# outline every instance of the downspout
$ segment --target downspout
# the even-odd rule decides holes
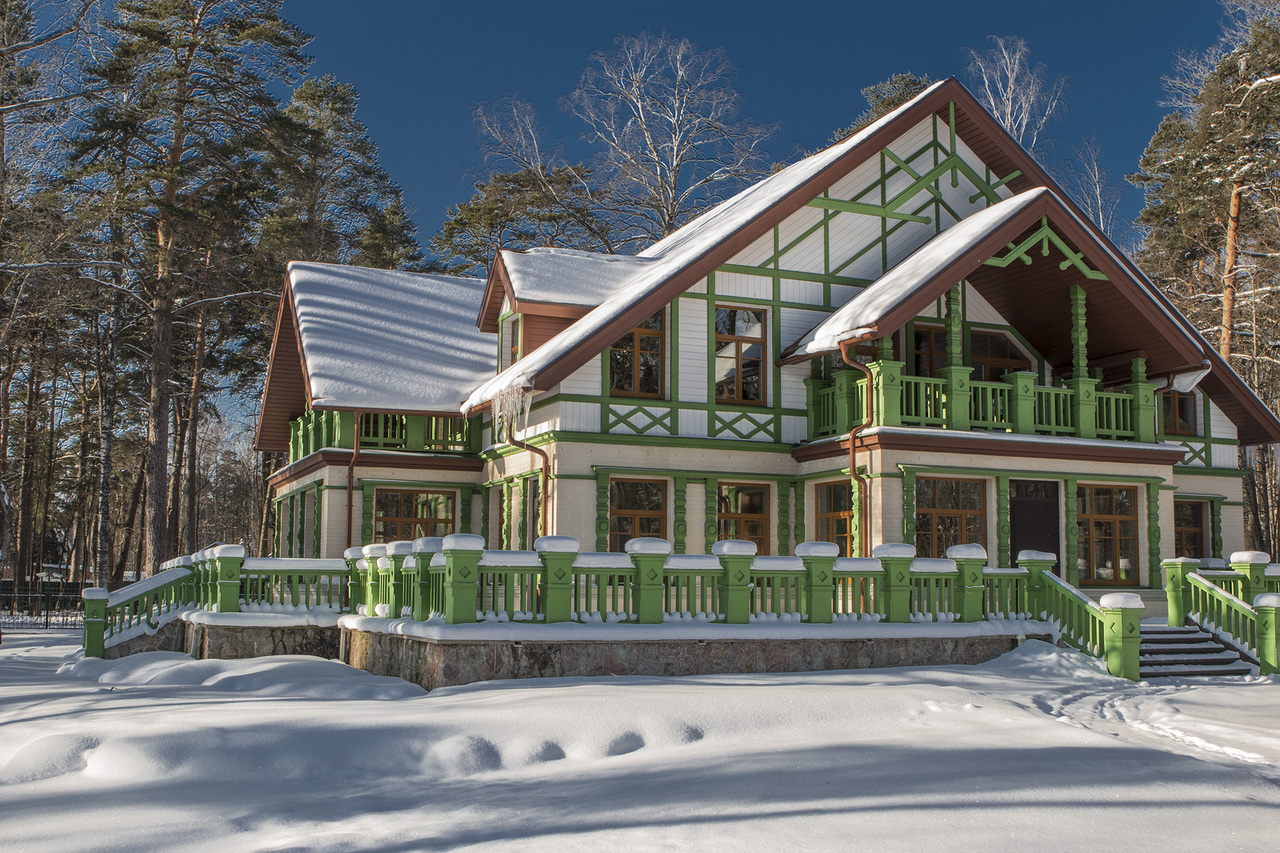
[[[363,419],[363,410],[357,409],[354,415],[354,436],[352,457],[347,467],[347,506],[346,517],[347,521],[346,544],[348,548],[353,546],[352,540],[353,526],[352,518],[354,490],[354,468],[359,458],[360,450],[361,427]]]
[[[539,514],[539,536],[548,536],[547,528],[551,504],[550,494],[548,490],[549,482],[548,476],[549,462],[549,456],[543,449],[530,445],[515,437],[515,429],[513,424],[508,423],[505,430],[508,443],[515,447],[534,453],[541,459],[540,482],[540,489],[539,493],[542,504]]]
[[[841,342],[840,347],[841,356],[847,365],[861,372],[866,380],[866,398],[863,422],[852,429],[849,436],[849,463],[851,478],[858,483],[860,525],[859,548],[862,556],[868,556],[870,551],[868,547],[870,536],[870,500],[869,483],[857,472],[856,459],[856,445],[858,435],[873,424],[874,417],[873,406],[873,377],[867,367],[850,355],[850,349],[863,341],[858,339]]]

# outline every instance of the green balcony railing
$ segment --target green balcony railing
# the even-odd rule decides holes
[[[946,383],[940,379],[912,376],[901,376],[902,392],[900,418],[901,424],[909,426],[943,426],[946,422],[946,412],[947,394]]]
[[[473,453],[478,450],[478,432],[471,419],[383,413],[363,413],[359,425],[360,448],[414,452]],[[350,412],[313,410],[291,421],[290,463],[325,448],[351,449],[355,446],[356,426],[354,414]]]

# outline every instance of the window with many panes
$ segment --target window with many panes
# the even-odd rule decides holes
[[[986,481],[973,479],[950,479],[924,477],[916,479],[915,494],[916,547],[918,557],[945,557],[947,548],[960,544],[979,544],[986,547]]]
[[[632,538],[645,537],[666,538],[666,481],[612,479],[609,486],[609,551],[622,552],[626,542]]]
[[[1166,435],[1198,435],[1196,392],[1186,393],[1171,391],[1162,395],[1163,421],[1163,430]]]
[[[765,485],[721,483],[718,488],[717,506],[718,540],[735,539],[756,542],[758,555],[769,554],[769,487]]]
[[[762,310],[734,308],[716,308],[715,313],[715,346],[714,371],[715,397],[718,402],[761,404],[765,403],[765,367],[766,313]]]
[[[1006,373],[1031,369],[1031,364],[1005,335],[998,333],[971,329],[968,333],[969,343],[969,364],[972,368],[971,379],[984,381],[999,381]],[[947,362],[946,332],[944,328],[915,326],[914,335],[914,365],[917,376],[936,377],[939,371]]]
[[[374,542],[387,542],[401,540],[411,540],[426,536],[446,536],[455,532],[455,513],[456,497],[454,492],[423,490],[393,489],[377,489],[374,498]]]
[[[659,311],[620,338],[609,350],[609,369],[610,393],[614,396],[660,398],[664,396],[664,321],[663,312]]]
[[[854,538],[854,520],[852,504],[852,487],[850,481],[816,485],[816,538],[821,541],[835,542],[839,547],[841,556],[853,556]]]
[[[1079,486],[1077,490],[1077,562],[1081,584],[1102,584],[1131,585],[1137,583],[1137,487],[1097,486]]]
[[[1197,501],[1174,501],[1175,556],[1181,557],[1202,558],[1209,556],[1205,547],[1204,520],[1206,503]]]

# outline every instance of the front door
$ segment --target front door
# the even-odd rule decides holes
[[[1010,480],[1010,493],[1011,555],[1015,562],[1020,551],[1029,550],[1051,553],[1057,555],[1061,554],[1059,483],[1050,481]],[[1059,564],[1055,561],[1054,572],[1061,574]]]

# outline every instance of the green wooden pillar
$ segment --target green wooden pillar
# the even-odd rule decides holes
[[[808,573],[805,582],[805,596],[809,624],[828,624],[832,622],[834,583],[833,566],[839,554],[839,547],[836,543],[826,542],[803,542],[796,545],[795,554],[802,560]]]
[[[1018,566],[1028,571],[1027,591],[1028,609],[1033,619],[1043,619],[1047,617],[1044,575],[1050,572],[1057,559],[1057,555],[1029,550],[1022,550],[1017,556]]]
[[[947,548],[947,558],[955,562],[960,581],[961,621],[968,623],[985,620],[984,596],[985,589],[983,572],[987,559],[987,555],[982,545],[972,544],[964,544]]]
[[[1222,510],[1222,499],[1216,499],[1210,501],[1211,541],[1211,557],[1218,559],[1223,559]]]
[[[447,624],[470,624],[476,621],[479,572],[478,567],[484,548],[483,538],[472,534],[454,534],[444,538],[442,545],[446,566],[444,582],[444,613]]]
[[[1148,561],[1149,576],[1147,587],[1153,589],[1159,589],[1161,584],[1160,573],[1161,559],[1161,532],[1159,515],[1160,483],[1147,483],[1146,487],[1147,517]],[[1135,585],[1139,585],[1138,581],[1135,577]]]
[[[216,571],[218,595],[217,602],[217,613],[239,612],[241,577],[241,569],[245,556],[245,548],[239,545],[221,545],[211,549]]]
[[[1010,417],[1013,432],[1020,434],[1034,434],[1036,430],[1035,416],[1036,394],[1036,375],[1028,371],[1015,371],[1004,375],[1003,381],[1012,387],[1009,394],[1010,408]]]
[[[378,605],[382,602],[381,598],[378,560],[386,554],[386,545],[381,543],[373,543],[362,547],[362,557],[364,568],[366,615],[372,617],[377,616]]]
[[[609,512],[609,496],[610,488],[609,477],[607,473],[597,472],[596,479],[596,551],[605,552],[609,550],[609,533],[610,529]]]
[[[791,530],[790,515],[790,485],[784,481],[777,482],[778,496],[777,555],[787,555],[790,550],[790,534]]]
[[[1135,593],[1109,593],[1100,598],[1099,604],[1104,616],[1104,654],[1108,670],[1113,675],[1135,681],[1139,680],[1140,623],[1143,606],[1142,598]]]
[[[960,298],[960,285],[955,285],[947,292],[945,314],[947,357],[947,364],[939,370],[940,378],[944,380],[946,391],[946,420],[948,429],[968,431],[971,425],[971,378],[972,368],[963,364],[964,334]]]
[[[1162,561],[1168,613],[1168,626],[1173,627],[1180,627],[1186,624],[1190,593],[1187,576],[1199,568],[1199,561],[1192,558],[1174,558]]]
[[[434,613],[443,612],[443,601],[435,594],[435,586],[432,582],[431,562],[443,546],[443,537],[421,537],[413,541],[412,546],[413,554],[417,569],[416,579],[419,589],[414,601],[413,620],[424,621]]]
[[[579,551],[579,543],[576,538],[567,536],[544,536],[535,540],[534,545],[543,567],[542,576],[540,609],[546,623],[570,621],[572,597],[572,567]]]
[[[624,547],[635,568],[634,578],[631,585],[632,601],[636,621],[641,624],[659,624],[663,621],[664,566],[672,546],[667,540],[647,537],[637,537],[627,541]]]
[[[361,484],[362,493],[361,516],[361,545],[367,545],[373,543],[375,538],[374,523],[374,516],[376,487],[368,484]]]
[[[850,475],[850,517],[848,521],[850,528],[850,557],[858,557],[867,553],[864,546],[865,538],[871,533],[863,530],[864,524],[863,499],[869,500],[869,496],[864,496],[863,491]],[[870,488],[869,480],[866,484],[868,492]]]
[[[519,550],[528,550],[531,544],[532,534],[530,530],[530,497],[532,477],[522,477],[512,486],[519,492],[519,520],[515,525],[518,531]]]
[[[718,537],[718,479],[713,477],[707,477],[705,481],[704,512],[704,553],[713,553],[712,547]]]
[[[1257,646],[1259,662],[1259,673],[1264,676],[1277,673],[1280,669],[1280,651],[1277,647],[1278,637],[1277,616],[1280,611],[1280,594],[1272,593],[1262,593],[1253,598],[1253,606],[1257,614]]]
[[[807,486],[804,480],[792,480],[792,488],[795,496],[794,505],[794,537],[797,543],[806,541],[805,494]]]
[[[889,623],[906,623],[910,621],[911,601],[910,567],[915,558],[915,545],[900,543],[884,543],[872,549],[872,556],[879,560],[884,572],[885,617]]]
[[[344,551],[343,557],[348,567],[348,580],[347,584],[348,600],[347,612],[356,613],[359,605],[367,605],[366,595],[366,587],[361,568],[363,555],[363,549],[359,546],[353,546]]]
[[[1270,560],[1269,554],[1263,552],[1241,551],[1232,553],[1229,560],[1230,568],[1242,576],[1242,581],[1240,598],[1247,602],[1252,601],[1254,597],[1267,591],[1266,586],[1265,573]]]
[[[296,505],[296,493],[290,493],[287,499],[288,503],[288,509],[289,523],[287,535],[287,556],[291,558],[295,556],[295,547],[297,539],[295,532],[295,528],[297,520]]]
[[[995,479],[996,489],[996,503],[997,567],[1004,568],[1012,566],[1011,555],[1010,477],[1006,475],[997,475]]]
[[[323,495],[324,489],[323,482],[316,483],[314,499],[313,552],[313,556],[318,558],[322,556],[322,537],[323,521],[322,523]]]
[[[110,592],[101,588],[85,588],[81,593],[84,604],[84,626],[83,641],[85,657],[102,658],[105,653],[105,640],[106,614]]]
[[[723,576],[719,586],[720,598],[726,622],[730,624],[745,624],[749,621],[750,611],[750,568],[756,554],[757,547],[755,543],[742,540],[721,540],[712,545],[712,554],[718,558],[723,570]]]
[[[501,548],[508,550],[514,550],[514,532],[512,524],[512,506],[516,486],[514,480],[503,481],[502,488],[501,535]]]
[[[387,590],[388,618],[395,619],[402,618],[403,610],[408,600],[407,592],[404,587],[403,565],[406,557],[412,553],[412,541],[399,540],[387,544],[388,575],[386,585]]]
[[[1072,404],[1077,436],[1084,438],[1095,438],[1097,434],[1096,414],[1098,381],[1088,376],[1086,308],[1086,291],[1078,283],[1070,286],[1069,295],[1072,326],[1073,366],[1071,378],[1064,384],[1073,391]]]
[[[481,488],[481,529],[479,533],[485,541],[487,546],[488,539],[491,535],[490,520],[491,504],[493,493],[493,489],[487,485]]]
[[[1124,387],[1132,401],[1132,424],[1135,434],[1135,441],[1153,444],[1157,439],[1156,424],[1156,402],[1155,385],[1146,380],[1146,361],[1142,358],[1134,358],[1131,363],[1131,382]]]
[[[479,486],[473,485],[469,487],[464,486],[459,491],[459,524],[461,532],[476,533],[472,526],[472,518],[474,498],[479,491]]]
[[[1064,482],[1065,533],[1065,563],[1061,568],[1063,578],[1072,586],[1078,588],[1080,583],[1078,556],[1079,535],[1077,513],[1078,508],[1077,479],[1067,478]]]
[[[855,395],[857,391],[857,380],[862,377],[860,373],[852,369],[846,369],[835,372],[832,383],[835,389],[835,412],[836,430],[838,434],[848,433],[855,425]]]
[[[872,377],[873,387],[874,424],[881,426],[901,426],[902,376],[903,362],[883,359],[871,363],[868,367]]]
[[[915,499],[914,495],[916,475],[914,470],[909,469],[904,472],[902,480],[902,492],[903,510],[902,531],[903,543],[911,546],[914,552],[916,537],[915,506]]]
[[[687,520],[687,500],[688,478],[682,475],[676,475],[673,482],[674,494],[673,543],[674,554],[684,554],[686,549],[686,539],[688,527]]]
[[[816,376],[812,376],[804,381],[806,392],[807,422],[807,435],[811,440],[817,433],[818,426],[816,414],[816,401],[818,392],[830,386],[830,381]],[[814,369],[819,365],[820,360],[814,359],[811,363]]]

